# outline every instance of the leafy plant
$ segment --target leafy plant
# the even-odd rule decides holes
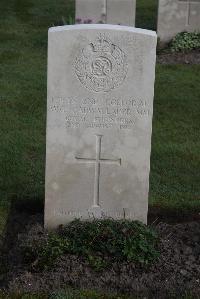
[[[174,52],[182,52],[200,48],[200,33],[196,32],[184,32],[177,34],[172,40],[170,46],[171,51]]]
[[[40,242],[36,241],[31,243],[24,243],[23,246],[24,256],[30,260],[36,261],[37,266],[41,269],[52,266],[57,258],[65,254],[71,254],[81,256],[87,259],[88,263],[97,270],[104,268],[112,261],[128,261],[146,265],[153,262],[158,256],[157,246],[158,242],[158,238],[152,229],[137,221],[128,221],[126,220],[118,221],[109,220],[97,220],[80,222],[80,220],[76,220],[70,223],[65,227],[61,228],[56,232],[46,234],[44,239]]]

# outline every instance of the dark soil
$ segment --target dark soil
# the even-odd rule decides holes
[[[157,63],[162,64],[200,64],[200,48],[199,50],[195,50],[185,53],[181,53],[161,52],[161,53],[157,55]]]
[[[91,268],[86,260],[80,257],[69,255],[63,255],[56,261],[54,266],[51,270],[40,272],[36,270],[34,265],[38,261],[30,262],[25,262],[20,247],[24,241],[39,242],[46,237],[43,227],[43,219],[42,214],[33,215],[23,212],[14,212],[8,224],[7,238],[4,247],[4,251],[2,260],[2,264],[5,268],[4,273],[0,275],[1,283],[0,288],[10,291],[35,292],[51,292],[63,288],[67,286],[97,290],[141,295],[147,298],[171,298],[171,296],[178,296],[185,293],[185,291],[192,293],[196,298],[200,293],[200,219],[190,222],[172,225],[161,222],[152,224],[157,232],[161,240],[159,247],[161,254],[158,260],[153,264],[145,268],[135,264],[126,262],[120,263],[114,262],[111,267],[98,272]]]

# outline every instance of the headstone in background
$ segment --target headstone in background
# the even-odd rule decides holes
[[[103,23],[105,22],[106,12],[106,0],[76,0],[75,14],[76,16],[76,23]]]
[[[90,23],[97,23],[118,24],[131,26],[135,26],[136,1],[137,0],[76,0],[76,23],[83,23],[85,22]]]
[[[107,10],[106,17],[106,23],[111,24],[118,24],[122,25],[135,26],[136,3],[136,0],[107,0],[107,7],[106,12]]]
[[[200,31],[200,0],[159,0],[158,21],[157,32],[161,42],[168,42],[178,33],[185,31],[192,32],[196,31]]]
[[[49,228],[53,228],[77,218],[85,219],[90,218],[112,217],[114,219],[130,219],[139,220],[146,223],[147,219],[150,159],[154,85],[156,50],[156,44],[157,40],[155,32],[123,26],[95,24],[57,27],[49,29],[48,56],[48,92],[46,178],[45,226]]]

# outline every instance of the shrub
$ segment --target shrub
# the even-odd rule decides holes
[[[177,34],[172,40],[170,46],[171,51],[174,52],[182,52],[200,48],[200,33],[196,32],[191,33],[189,32],[184,32]]]
[[[75,220],[57,231],[49,234],[41,242],[23,243],[23,251],[26,258],[36,260],[39,267],[41,269],[52,266],[56,259],[64,254],[71,254],[84,257],[93,268],[100,270],[106,267],[111,262],[129,261],[145,265],[152,263],[158,256],[157,246],[158,242],[158,238],[156,234],[152,229],[137,221],[130,221],[124,220],[120,221],[106,220],[101,220],[85,221]]]

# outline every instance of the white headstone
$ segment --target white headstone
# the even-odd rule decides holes
[[[136,0],[76,0],[76,23],[97,23],[118,24],[131,26],[135,26],[135,22]]]
[[[158,21],[157,32],[161,42],[168,42],[178,33],[185,31],[189,32],[200,31],[200,0],[159,0]]]
[[[81,25],[54,27],[49,30],[48,53],[48,78],[47,131],[46,168],[46,189],[45,222],[46,227],[51,228],[64,224],[76,218],[86,219],[92,217],[111,217],[115,219],[135,219],[146,223],[147,219],[151,140],[155,67],[157,37],[155,32],[125,26],[109,25]]]
[[[75,12],[76,18],[76,23],[105,23],[106,13],[106,1],[104,0],[76,0],[76,5],[75,9],[76,13]]]
[[[106,19],[106,23],[111,24],[117,24],[131,26],[135,26],[136,3],[136,0],[107,0]]]

